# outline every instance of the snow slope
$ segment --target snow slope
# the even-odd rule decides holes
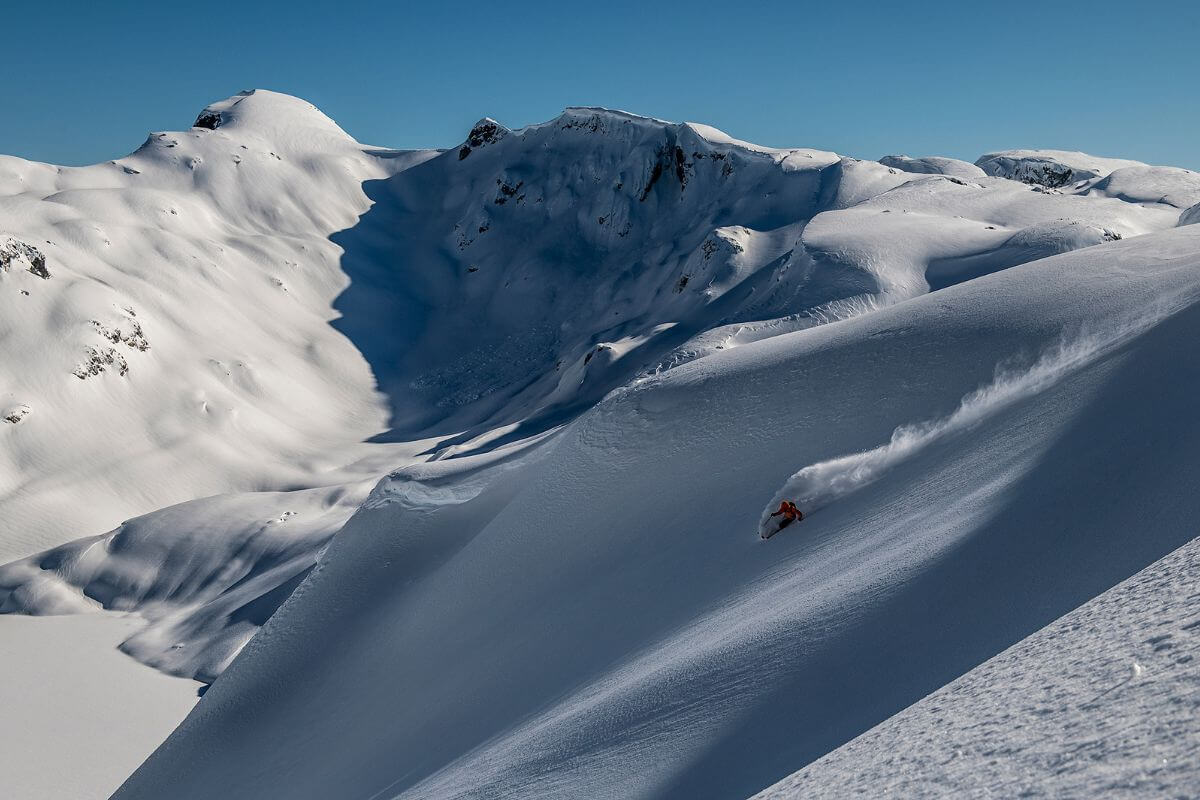
[[[260,90],[231,98],[204,111],[222,118],[218,128],[152,134],[132,155],[101,165],[71,169],[0,156],[0,253],[21,245],[37,250],[50,277],[33,274],[23,258],[0,264],[0,408],[20,422],[0,425],[0,562],[109,529],[124,519],[185,500],[221,492],[322,484],[321,473],[354,460],[360,442],[387,422],[369,367],[355,348],[329,326],[332,302],[346,284],[330,234],[351,224],[369,204],[361,185],[432,154],[376,151],[358,144],[307,102]]]
[[[999,179],[916,174],[814,150],[760,148],[696,123],[674,124],[605,109],[576,108],[547,123],[513,131],[485,118],[460,146],[443,152],[401,153],[359,145],[303,100],[256,91],[211,105],[188,133],[155,135],[129,159],[78,171],[12,161],[12,171],[82,188],[51,194],[22,177],[8,202],[28,219],[7,249],[13,275],[41,292],[124,293],[129,304],[107,323],[27,305],[3,341],[24,367],[13,375],[6,448],[14,480],[0,502],[14,523],[2,546],[50,546],[0,569],[0,611],[46,614],[109,608],[140,612],[151,624],[122,648],[173,674],[212,680],[315,564],[318,554],[383,474],[410,463],[485,452],[551,432],[629,381],[723,350],[856,315],[1014,264],[1175,225],[1177,209],[1102,196],[1060,196]],[[84,198],[104,197],[102,223],[124,226],[122,236],[47,251],[52,278],[38,277],[20,241],[34,241],[66,205],[78,227]],[[78,377],[36,331],[51,331],[54,348],[91,336],[95,364]],[[170,199],[176,195],[196,209],[180,217]],[[150,185],[162,206],[145,204]],[[6,293],[18,305],[35,297]]]
[[[349,797],[746,796],[812,761],[1181,545],[1194,536],[1197,427],[1189,410],[1200,379],[1200,364],[1185,353],[1200,321],[1200,232],[1185,227],[1029,263],[845,321],[711,355],[617,390],[541,448],[480,470],[443,462],[389,478],[334,540],[319,567],[229,667],[192,715],[116,795],[120,798],[242,796]],[[974,407],[972,419],[910,450],[855,490],[818,509],[805,523],[764,544],[755,526],[778,488],[803,466],[877,447],[901,425],[952,418],[959,407]],[[961,399],[1013,384],[981,408]]]
[[[1195,796],[1200,790],[1196,767],[1200,746],[1195,723],[1200,703],[1200,648],[1195,590],[1200,578],[1200,540],[1193,541],[825,757],[756,796],[762,800],[870,795],[962,797],[989,794],[1000,796],[1117,797]]]
[[[552,121],[512,131],[486,117],[448,151],[399,152],[359,144],[304,100],[257,90],[208,106],[189,132],[153,134],[136,153],[108,164],[70,169],[0,158],[0,563],[0,613],[136,612],[147,624],[120,643],[123,651],[168,673],[217,682],[182,727],[127,785],[123,796],[746,795],[814,759],[1177,546],[1191,466],[1171,459],[1191,433],[1182,413],[1145,421],[1124,364],[1142,368],[1166,405],[1185,399],[1189,366],[1156,361],[1190,325],[1200,228],[1180,227],[1193,173],[1057,154],[1096,173],[1066,190],[1014,181],[933,157],[888,165],[813,150],[761,148],[697,123],[676,124],[607,109],[571,108]],[[1135,508],[1169,507],[1167,523],[1135,543],[1111,520],[1093,530],[1071,527],[1111,495],[1116,477],[1093,469],[1090,482],[1062,478],[1136,442],[1163,440],[1163,461],[1139,466]],[[802,485],[814,517],[763,549],[755,530],[770,499]],[[1095,451],[1076,426],[1128,417],[1133,435],[1103,431]],[[1051,497],[1061,506],[1051,521],[1020,516]],[[1062,580],[1063,563],[1090,564],[1082,578]],[[1066,531],[1048,558],[1038,547]]]

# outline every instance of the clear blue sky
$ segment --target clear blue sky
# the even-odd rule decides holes
[[[1032,147],[1072,149],[1200,169],[1200,1],[1131,2],[1056,0],[997,3],[915,1],[908,3],[825,2],[544,2],[369,3],[302,0],[279,2],[61,0],[5,4],[0,60],[0,152],[72,165],[122,156],[140,144],[148,131],[187,128],[203,105],[249,87],[269,88],[301,96],[315,103],[361,141],[396,147],[453,146],[480,116],[490,115],[513,127],[551,118],[567,105],[604,105],[669,119],[703,121],[760,144],[820,147],[871,159],[889,153],[950,155],[971,160],[989,149]]]

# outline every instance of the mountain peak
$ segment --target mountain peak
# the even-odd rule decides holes
[[[333,137],[344,140],[353,140],[350,136],[313,104],[298,97],[263,89],[250,89],[206,106],[197,117],[192,127],[214,130],[239,129],[256,132],[277,141],[296,138]]]
[[[508,128],[490,117],[484,117],[473,126],[465,142],[459,149],[459,160],[465,159],[473,150],[499,141],[511,132]]]

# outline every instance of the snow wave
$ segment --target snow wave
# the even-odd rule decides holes
[[[805,466],[786,481],[763,512],[759,527],[764,531],[773,524],[770,515],[784,499],[793,500],[807,515],[879,479],[889,470],[936,442],[974,428],[989,417],[1019,401],[1040,393],[1074,370],[1090,362],[1163,319],[1169,312],[1159,308],[1133,320],[1109,326],[1101,330],[1082,329],[1073,335],[1064,334],[1031,364],[1022,367],[1015,359],[998,364],[992,381],[964,396],[955,411],[943,417],[899,426],[893,432],[888,442],[874,448]]]

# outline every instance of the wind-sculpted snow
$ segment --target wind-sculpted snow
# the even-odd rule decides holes
[[[1137,166],[1117,169],[1089,187],[1089,191],[1134,203],[1159,204],[1181,209],[1185,209],[1200,202],[1200,173],[1175,167]]]
[[[1182,212],[1177,224],[1180,226],[1200,223],[1200,202]]]
[[[149,623],[122,644],[123,651],[162,671],[211,682],[313,567],[320,550],[366,498],[374,480],[363,483],[302,491],[215,496],[174,506],[126,522],[110,533],[70,543],[0,568],[0,613],[61,614],[105,609],[140,612]]]
[[[792,500],[807,516],[878,480],[888,472],[935,443],[966,433],[1018,401],[1028,399],[1045,390],[1071,372],[1087,364],[1151,326],[1166,314],[1162,310],[1145,309],[1126,323],[1113,325],[1109,330],[1067,334],[1028,366],[1017,366],[1010,362],[998,366],[993,381],[964,396],[954,413],[939,419],[903,425],[895,429],[887,443],[868,450],[806,466],[788,479],[763,511],[759,530],[765,533],[779,526],[770,516],[783,500]]]

